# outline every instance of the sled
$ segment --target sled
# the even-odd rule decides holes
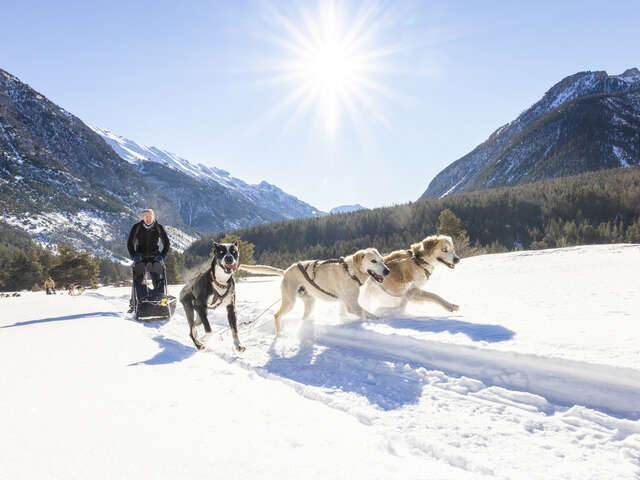
[[[176,306],[176,298],[170,295],[166,295],[159,299],[145,298],[138,300],[136,298],[135,311],[136,320],[145,322],[154,321],[163,321],[170,320],[175,312]]]
[[[162,289],[158,292],[153,289],[149,272],[146,272],[143,282],[139,284],[134,284],[134,310],[136,320],[145,322],[170,320],[175,312],[176,306],[176,297],[167,294],[166,279],[166,269],[163,273],[164,281],[162,281]]]

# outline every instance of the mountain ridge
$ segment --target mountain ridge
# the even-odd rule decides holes
[[[314,207],[285,192],[277,186],[264,181],[253,185],[231,175],[228,171],[215,167],[211,167],[200,163],[196,164],[167,150],[152,146],[144,145],[108,130],[92,126],[90,128],[104,139],[114,150],[119,156],[130,163],[139,167],[146,162],[153,162],[161,164],[214,187],[230,188],[250,201],[267,208],[282,216],[282,219],[292,219],[316,216],[324,214]]]
[[[420,198],[434,198],[460,192],[500,186],[511,186],[534,181],[607,168],[640,164],[640,149],[636,140],[640,136],[640,69],[631,68],[619,75],[609,75],[603,71],[577,73],[564,78],[549,89],[540,100],[524,111],[514,120],[498,128],[483,142],[467,154],[452,163],[436,175]]]
[[[351,204],[349,205],[340,205],[332,208],[329,212],[329,214],[335,214],[348,213],[357,211],[362,210],[366,210],[366,207],[363,206],[359,204]]]
[[[182,249],[202,234],[316,214],[316,209],[266,182],[253,186],[236,179],[235,189],[223,182],[206,181],[166,163],[149,161],[131,162],[118,155],[104,139],[77,117],[55,104],[13,75],[0,68],[0,202],[0,221],[27,233],[40,244],[54,246],[65,242],[79,250],[88,250],[103,256],[126,257],[125,241],[131,225],[137,220],[141,208],[154,208],[164,224],[175,228],[173,238],[177,249]],[[224,171],[209,169],[209,174],[224,177]]]

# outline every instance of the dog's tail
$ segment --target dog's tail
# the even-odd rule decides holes
[[[268,265],[240,265],[237,270],[241,270],[245,272],[254,273],[259,273],[263,275],[280,275],[280,276],[284,275],[284,271],[280,268],[272,267]]]
[[[285,270],[270,266],[266,265],[249,265],[241,264],[239,266],[239,270],[252,273],[271,275],[275,275],[284,276]]]

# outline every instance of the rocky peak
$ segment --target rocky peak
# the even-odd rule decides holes
[[[640,69],[631,68],[619,75],[609,75],[604,71],[584,71],[569,76],[552,86],[541,99],[511,122],[499,128],[484,142],[469,153],[447,167],[432,180],[422,198],[435,197],[484,188],[511,185],[606,168],[623,167],[640,164],[640,75]]]

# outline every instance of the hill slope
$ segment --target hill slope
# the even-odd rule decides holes
[[[18,227],[43,242],[57,243],[62,241],[77,246],[93,247],[94,251],[108,253],[135,216],[136,212],[145,205],[152,205],[168,213],[172,211],[170,200],[154,191],[131,165],[121,160],[109,146],[79,119],[51,102],[12,75],[0,69],[0,171],[2,220]]]
[[[411,243],[437,232],[440,212],[448,207],[460,218],[473,244],[477,242],[492,249],[549,248],[569,245],[628,241],[640,243],[640,168],[633,167],[592,172],[516,186],[482,190],[415,202],[410,204],[315,218],[276,223],[241,229],[235,233],[254,244],[257,262],[286,267],[295,261],[306,258],[331,258],[349,254],[358,249],[373,246],[382,252],[407,248]],[[213,237],[205,236],[194,243],[186,252],[192,255],[208,257]]]
[[[414,242],[437,231],[440,212],[446,208],[451,209],[461,220],[473,243],[477,242],[492,249],[548,248],[571,245],[628,241],[640,243],[640,168],[632,167],[584,173],[580,175],[551,179],[524,185],[481,190],[396,206],[309,219],[275,223],[236,230],[236,234],[255,245],[255,255],[258,262],[285,268],[295,261],[306,258],[330,258],[348,254],[358,249],[373,246],[384,252],[406,248]],[[205,236],[192,244],[185,252],[200,257],[208,257],[214,236]]]
[[[500,186],[511,186],[539,180],[610,168],[640,165],[640,71],[634,67],[619,75],[609,75],[605,72],[583,72],[567,77],[550,89],[544,97],[510,123],[499,128],[483,143],[439,173],[430,183],[422,198],[436,198],[456,193]]]
[[[283,191],[276,186],[264,181],[255,185],[248,184],[242,180],[231,176],[229,172],[215,167],[211,167],[201,164],[194,164],[176,154],[151,146],[142,145],[109,131],[95,127],[90,127],[98,134],[124,159],[135,165],[144,166],[148,161],[160,164],[185,174],[200,182],[213,188],[218,188],[222,187],[228,190],[230,195],[237,196],[239,202],[244,201],[253,206],[258,211],[264,211],[277,216],[281,219],[292,219],[317,216],[322,213],[310,205]]]
[[[199,235],[268,222],[314,215],[315,209],[270,184],[249,185],[218,170],[196,167],[181,159],[182,165],[172,159],[179,158],[155,149],[150,159],[132,158],[123,159],[93,130],[76,117],[53,103],[11,74],[0,69],[0,193],[1,221],[26,232],[38,242],[46,244],[68,243],[76,248],[106,255],[125,256],[124,243],[131,224],[136,220],[140,209],[147,207],[155,208],[162,223],[174,227],[168,231],[178,249],[185,248]]]

